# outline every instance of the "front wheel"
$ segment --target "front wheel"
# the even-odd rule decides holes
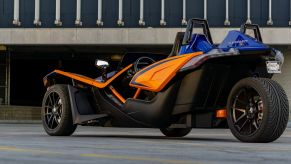
[[[190,133],[192,129],[190,128],[163,128],[159,130],[166,136],[169,137],[183,137]]]
[[[53,136],[68,136],[72,134],[75,130],[77,126],[73,124],[69,97],[68,92],[66,85],[62,85],[56,84],[58,85],[51,86],[47,91],[44,96],[41,113],[43,126],[47,134]]]
[[[239,81],[232,89],[228,99],[227,106],[227,119],[229,127],[234,136],[238,139],[243,142],[271,142],[275,140],[281,136],[287,126],[289,114],[289,110],[288,99],[284,91],[280,85],[276,82],[270,79],[262,78],[246,78]]]

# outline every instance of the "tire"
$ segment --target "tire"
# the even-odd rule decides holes
[[[193,128],[163,128],[159,130],[166,136],[169,137],[183,137],[190,133],[192,129]]]
[[[288,99],[286,94],[282,87],[276,82],[270,79],[264,78],[246,78],[239,81],[232,89],[228,98],[227,107],[227,121],[230,129],[233,135],[238,139],[243,142],[255,142],[264,143],[271,142],[275,140],[280,137],[286,128],[288,122],[289,114],[289,108]]]
[[[72,115],[69,96],[68,93],[67,86],[58,84],[50,87],[48,89],[44,96],[42,106],[41,114],[43,127],[47,134],[51,136],[70,136],[75,130],[77,126],[73,124]]]

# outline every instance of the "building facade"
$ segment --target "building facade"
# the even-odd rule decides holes
[[[166,0],[0,0],[0,105],[20,105],[39,106],[44,92],[41,81],[43,76],[54,69],[61,67],[70,68],[70,70],[85,74],[94,75],[94,60],[99,57],[108,55],[142,51],[158,53],[169,53],[176,33],[185,30],[188,18],[203,18],[208,20],[215,43],[220,43],[229,30],[239,28],[242,23],[254,23],[260,25],[263,39],[265,43],[275,46],[284,52],[286,59],[282,74],[274,77],[278,82],[282,84],[291,99],[291,88],[289,84],[291,80],[291,51],[289,47],[291,43],[291,5],[290,0]]]

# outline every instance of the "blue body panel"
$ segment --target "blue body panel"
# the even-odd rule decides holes
[[[229,32],[223,41],[218,47],[219,48],[225,51],[227,51],[231,48],[235,48],[240,51],[252,51],[261,50],[265,50],[269,49],[269,47],[253,38],[240,32],[235,30],[231,30],[233,31],[229,31]]]
[[[183,54],[191,53],[196,52],[202,51],[202,52],[206,53],[211,50],[215,48],[215,46],[210,43],[205,36],[206,35],[200,34],[193,34],[192,36],[192,40],[186,45],[182,45],[179,52],[180,55]]]
[[[186,45],[182,45],[179,51],[179,55],[191,53],[201,51],[205,53],[209,52],[213,49],[219,49],[226,52],[233,48],[239,51],[239,52],[248,51],[255,51],[270,50],[269,46],[266,45],[256,40],[256,39],[242,33],[240,31],[232,30],[227,35],[220,45],[216,46],[211,44],[203,34],[193,34],[192,36],[192,40]]]

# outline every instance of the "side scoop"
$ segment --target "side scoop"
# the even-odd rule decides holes
[[[134,76],[130,83],[130,86],[133,87],[154,92],[160,92],[166,85],[176,74],[177,71],[182,67],[190,60],[194,57],[203,54],[203,52],[196,52],[194,53],[193,53],[167,58],[151,65],[147,67],[146,67],[134,75]]]

